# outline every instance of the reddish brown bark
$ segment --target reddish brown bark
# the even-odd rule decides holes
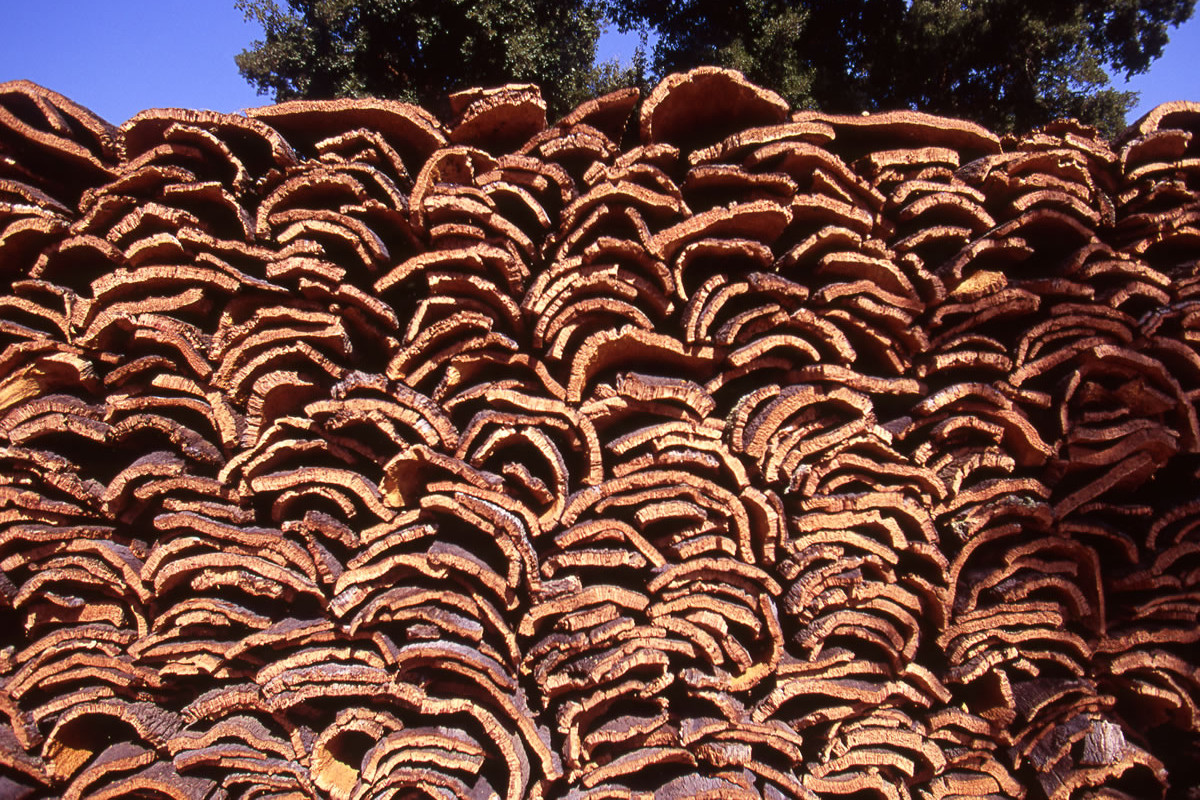
[[[0,85],[0,482],[0,796],[399,797],[418,793],[477,798],[1174,797],[1200,782],[1200,506],[1197,498],[1200,107],[1161,105],[1113,143],[1070,121],[1002,139],[975,125],[904,110],[858,117],[796,111],[728,69],[669,76],[645,101],[623,89],[549,122],[536,86],[469,89],[452,98],[453,121],[391,100],[300,101],[233,114],[147,110],[115,129],[63,97],[23,81]]]

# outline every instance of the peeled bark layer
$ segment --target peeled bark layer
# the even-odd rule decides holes
[[[970,123],[906,111],[852,117],[797,110],[730,70],[707,68],[669,77],[641,103],[633,89],[590,101],[552,124],[536,86],[467,90],[452,97],[452,121],[392,100],[302,101],[233,114],[149,109],[115,128],[66,98],[27,82],[0,84],[0,689],[0,797],[663,798],[1184,798],[1200,776],[1200,105],[1161,105],[1112,143],[1070,120],[1005,138]]]

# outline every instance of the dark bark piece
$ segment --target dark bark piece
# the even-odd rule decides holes
[[[13,278],[19,279],[31,274],[42,251],[51,248],[63,239],[67,232],[67,221],[57,216],[46,213],[11,214],[11,220],[4,220],[5,214],[4,204],[0,202],[0,246],[6,253],[5,271]]]
[[[550,217],[555,217],[560,209],[570,202],[577,192],[574,181],[564,168],[554,163],[526,155],[508,154],[498,159],[496,171],[480,174],[477,179],[478,186],[486,192],[490,182],[498,179],[524,189],[538,198],[542,208]]]
[[[1200,111],[1197,107],[1197,103],[1190,101],[1174,101],[1161,104],[1152,109],[1130,127],[1129,132],[1139,135],[1143,135],[1162,130],[1176,129],[1181,130],[1191,130],[1196,124]]]
[[[71,781],[71,785],[63,795],[64,799],[69,798],[75,800],[86,795],[90,787],[98,784],[97,788],[102,787],[104,783],[113,783],[129,778],[125,773],[150,765],[157,760],[154,751],[133,743],[123,742],[109,747]]]
[[[17,80],[0,84],[0,135],[5,151],[21,150],[22,175],[38,176],[48,194],[72,206],[85,190],[112,177],[118,154],[113,127],[87,110],[64,97],[29,81]]]
[[[161,760],[142,770],[124,778],[118,783],[112,784],[90,796],[98,798],[119,798],[127,793],[136,792],[157,793],[169,797],[173,800],[193,800],[193,798],[210,796],[217,788],[216,783],[210,779],[198,777],[182,776],[170,765]]]
[[[603,132],[613,141],[621,141],[629,119],[640,96],[640,90],[634,87],[629,87],[586,101],[565,115],[555,126],[567,127],[579,123],[589,125]]]

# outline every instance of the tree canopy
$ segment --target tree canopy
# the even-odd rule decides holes
[[[639,69],[595,64],[595,45],[604,22],[656,34],[652,71],[658,76],[706,63],[734,67],[756,82],[780,92],[792,105],[842,112],[912,108],[973,119],[999,131],[1028,128],[1071,115],[1111,133],[1119,130],[1137,95],[1113,88],[1109,71],[1126,76],[1142,72],[1162,53],[1170,28],[1190,19],[1196,0],[1082,0],[1078,3],[1028,0],[700,0],[288,0],[284,8],[273,0],[236,0],[239,6],[264,26],[265,38],[237,57],[243,76],[277,99],[375,95],[411,99],[431,107],[443,107],[445,93],[468,86],[526,81],[540,84],[553,112],[562,111],[589,95],[638,78]]]
[[[654,52],[654,69],[661,74],[707,62],[738,68],[752,80],[777,90],[794,105],[846,112],[898,108],[913,108],[972,119],[998,130],[1027,129],[1059,117],[1072,116],[1111,132],[1119,131],[1137,95],[1112,88],[1108,69],[1127,75],[1144,72],[1167,44],[1169,28],[1190,19],[1196,0],[1085,0],[1078,2],[1018,0],[744,0],[734,11],[724,0],[615,0],[613,12],[624,28],[653,27],[660,36]]]
[[[274,0],[236,0],[236,6],[263,26],[265,36],[235,58],[242,75],[263,93],[270,93],[277,100],[373,96],[403,99],[444,111],[447,93],[463,88],[509,82],[531,82],[540,85],[552,111],[565,110],[593,93],[595,48],[604,9],[590,0],[288,0],[282,5]]]

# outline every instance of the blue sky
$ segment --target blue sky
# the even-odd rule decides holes
[[[262,33],[254,23],[245,22],[230,0],[0,0],[0,81],[21,78],[30,79],[70,97],[116,125],[146,107],[208,108],[226,112],[268,103],[239,76],[232,57]],[[1161,102],[1176,99],[1200,100],[1200,14],[1172,34],[1170,45],[1148,73],[1136,77],[1126,87],[1143,93],[1130,121]],[[601,39],[600,58],[628,57],[636,37],[607,35]]]

